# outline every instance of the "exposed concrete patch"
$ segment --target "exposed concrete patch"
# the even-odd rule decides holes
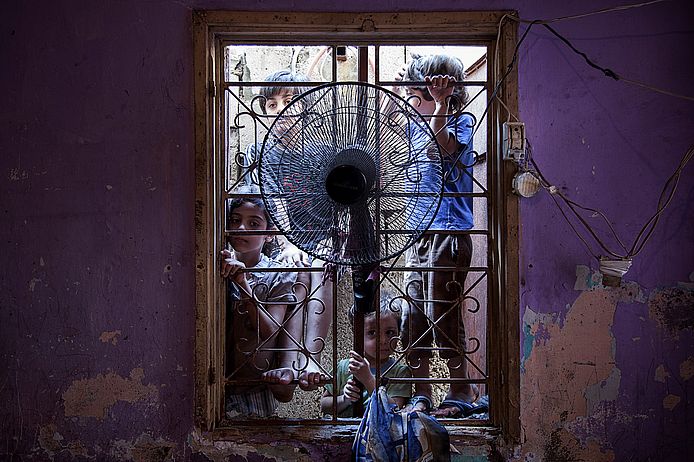
[[[108,331],[102,332],[102,333],[99,338],[100,341],[104,343],[110,342],[111,344],[116,345],[118,341],[118,336],[122,334],[120,330],[116,330],[114,331]]]
[[[130,374],[130,378],[125,378],[111,372],[104,375],[100,374],[94,378],[74,381],[62,396],[64,402],[65,416],[94,417],[98,419],[103,419],[107,410],[118,401],[125,401],[131,403],[146,399],[156,400],[158,396],[158,390],[154,384],[144,385],[142,381],[145,372],[140,368],[134,368]]]
[[[599,383],[592,384],[585,389],[585,395],[587,403],[587,414],[589,415],[593,414],[600,403],[606,401],[613,401],[617,399],[619,392],[619,386],[621,379],[621,371],[614,367],[607,378]]]
[[[67,444],[67,448],[73,457],[78,457],[82,458],[89,457],[89,453],[87,449],[82,442],[78,441],[72,441]]]
[[[189,436],[189,444],[193,454],[202,454],[212,462],[226,462],[230,460],[256,460],[286,462],[311,462],[315,460],[304,447],[269,441],[265,444],[249,444],[231,441],[214,440],[207,440],[195,429]]]
[[[663,328],[674,334],[676,334],[683,330],[690,330],[694,329],[694,290],[687,289],[680,287],[670,287],[654,290],[650,295],[648,302],[649,311],[651,318],[655,319]]]
[[[603,289],[577,284],[578,287],[586,287],[566,313],[561,325],[558,321],[561,317],[560,313],[539,316],[526,308],[524,319],[524,331],[535,336],[532,349],[524,348],[524,353],[530,351],[530,355],[524,358],[525,372],[521,374],[521,386],[524,403],[521,419],[526,440],[523,446],[523,453],[538,456],[543,460],[576,460],[609,461],[614,459],[613,451],[601,449],[607,445],[590,437],[596,430],[584,425],[596,412],[607,426],[607,419],[600,417],[604,403],[609,403],[617,398],[622,373],[614,366],[615,342],[611,331],[618,302],[634,303],[645,299],[638,283],[628,282],[617,288]],[[542,341],[538,341],[535,332],[544,332]],[[545,380],[548,374],[552,374],[553,380]],[[585,273],[580,273],[581,278],[585,279]],[[581,343],[575,339],[585,339]]]
[[[679,371],[681,377],[684,381],[688,381],[690,379],[694,376],[694,357],[690,356],[688,359],[684,361],[680,364]]]
[[[174,460],[174,450],[177,444],[160,438],[155,439],[149,434],[146,433],[139,436],[134,442],[125,440],[114,440],[107,454],[112,458],[118,460],[124,460],[138,462],[164,462]]]
[[[671,376],[663,364],[660,364],[656,369],[654,375],[654,380],[658,382],[665,383],[666,383],[667,378]]]
[[[162,438],[153,439],[149,434],[142,434],[136,441],[132,451],[134,462],[161,462],[173,460],[173,455],[176,444],[162,439]]]
[[[653,415],[627,413],[617,407],[622,372],[615,365],[615,340],[611,332],[618,303],[647,303],[651,318],[655,319],[666,329],[677,334],[684,329],[694,329],[694,292],[681,286],[655,290],[647,296],[636,282],[623,281],[618,288],[605,288],[587,267],[577,267],[575,289],[582,292],[566,312],[539,314],[526,307],[522,326],[524,334],[521,386],[524,404],[521,408],[524,441],[521,456],[527,461],[539,460],[568,461],[573,460],[610,461],[615,459],[609,435],[615,426],[627,428],[640,425],[638,421],[648,421]],[[694,377],[694,357],[690,356],[679,365],[679,375],[684,382]],[[658,364],[651,379],[665,384],[675,373],[664,364]],[[682,396],[670,394],[662,399],[663,408],[671,411],[681,406]],[[545,380],[549,374],[553,380]]]
[[[671,411],[680,403],[681,399],[681,397],[676,395],[670,394],[668,394],[663,400],[663,407]]]
[[[82,442],[78,441],[72,441],[66,442],[63,436],[58,432],[56,424],[49,424],[39,428],[38,443],[41,448],[51,460],[59,453],[64,450],[67,450],[73,458],[81,457],[82,458],[89,458],[89,452]]]
[[[39,428],[38,442],[39,446],[46,452],[49,457],[51,457],[56,453],[63,449],[63,437],[57,430],[57,426],[54,424],[49,424]]]

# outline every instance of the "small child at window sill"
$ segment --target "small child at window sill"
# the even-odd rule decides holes
[[[337,417],[361,417],[354,415],[353,404],[360,399],[365,399],[372,394],[377,385],[375,375],[376,369],[371,365],[377,363],[377,351],[381,353],[379,369],[382,377],[392,378],[412,376],[410,369],[407,365],[395,362],[391,355],[394,351],[400,332],[400,313],[399,308],[394,307],[387,301],[382,301],[380,309],[380,335],[377,331],[375,312],[365,314],[364,325],[364,357],[354,351],[350,351],[350,357],[339,361],[335,374],[338,388],[341,392],[337,397]],[[400,408],[407,403],[411,395],[411,384],[389,382],[386,386],[386,391],[395,404]],[[325,414],[331,414],[333,406],[333,389],[332,384],[327,384],[321,400],[321,411]],[[358,381],[364,385],[364,392],[360,395]],[[354,315],[350,309],[349,317],[352,324]]]

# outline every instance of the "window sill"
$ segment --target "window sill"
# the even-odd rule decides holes
[[[301,423],[294,423],[285,421],[279,426],[268,426],[266,420],[258,420],[257,424],[248,424],[219,428],[215,430],[201,433],[202,437],[210,442],[219,441],[232,441],[236,443],[251,444],[263,444],[271,442],[300,442],[315,443],[319,441],[323,443],[346,444],[351,444],[358,428],[358,424],[341,424],[337,425],[321,423],[320,425]],[[446,425],[452,443],[457,446],[493,445],[502,433],[498,428],[487,426],[476,426]]]

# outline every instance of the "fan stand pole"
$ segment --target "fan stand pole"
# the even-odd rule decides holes
[[[364,313],[357,309],[355,309],[354,318],[354,328],[353,332],[355,332],[353,346],[354,350],[363,357],[364,353],[364,341],[363,337],[364,325]],[[353,404],[354,416],[357,417],[362,417],[364,413],[364,404],[362,396],[363,396],[364,386],[361,382],[357,380],[357,383],[359,387],[359,393],[360,399]]]
[[[364,357],[364,315],[374,311],[374,298],[376,281],[369,277],[375,267],[373,266],[358,266],[354,267],[352,272],[355,309],[354,310],[354,328],[353,347],[354,351]],[[364,409],[363,399],[360,398],[353,406],[355,416],[363,417]],[[364,389],[364,385],[357,381],[360,389],[360,397]]]

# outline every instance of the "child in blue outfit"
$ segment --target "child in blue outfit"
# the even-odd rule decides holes
[[[429,229],[439,233],[423,235],[406,253],[406,267],[446,267],[467,268],[471,263],[472,247],[470,235],[458,232],[473,228],[473,198],[464,194],[472,193],[473,135],[475,120],[471,114],[461,112],[467,101],[466,87],[454,85],[465,78],[463,63],[458,59],[447,54],[417,57],[407,66],[403,81],[425,81],[426,87],[406,86],[406,92],[409,101],[427,121],[435,136],[443,158],[444,194],[438,213]],[[414,269],[405,274],[405,289],[408,299],[403,311],[403,342],[408,348],[408,361],[413,367],[413,376],[427,379],[430,375],[431,344],[435,340],[441,357],[446,360],[452,378],[468,379],[465,351],[466,340],[463,316],[463,295],[467,271],[423,271]],[[432,414],[443,417],[463,417],[482,410],[475,402],[477,398],[477,387],[470,384],[453,382],[445,399]],[[432,385],[416,381],[413,404],[418,410],[429,411],[432,407]],[[417,138],[426,136],[426,130],[413,123],[410,127],[413,144],[417,144]],[[436,321],[434,329],[427,330]]]

